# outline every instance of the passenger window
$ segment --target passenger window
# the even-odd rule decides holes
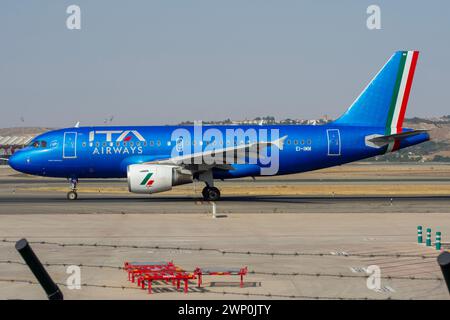
[[[159,139],[157,142],[157,143],[158,148],[161,144],[161,141]]]
[[[307,142],[308,145],[311,145],[312,142],[311,139],[308,139]]]
[[[86,147],[86,142],[83,142],[82,145],[82,147]]]
[[[150,141],[150,146],[154,146],[154,141]]]
[[[288,146],[289,145],[291,144],[291,140],[289,138],[287,141]]]
[[[298,145],[298,140],[294,140],[294,145]]]

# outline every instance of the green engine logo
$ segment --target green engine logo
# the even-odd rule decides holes
[[[155,181],[151,179],[151,178],[153,174],[154,173],[148,173],[142,181],[140,185],[142,186],[151,187],[154,182]]]

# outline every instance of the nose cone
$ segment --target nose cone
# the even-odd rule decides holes
[[[20,172],[24,171],[24,169],[26,162],[24,155],[20,152],[16,152],[9,158],[8,162],[9,166],[13,168],[15,170]]]

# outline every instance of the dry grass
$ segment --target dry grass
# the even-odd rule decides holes
[[[359,196],[376,195],[383,196],[390,195],[394,196],[423,195],[450,195],[450,185],[407,185],[390,184],[388,185],[350,185],[342,184],[336,185],[329,184],[325,185],[295,185],[283,186],[279,185],[261,186],[221,186],[220,188],[223,195],[257,195],[261,196],[278,195],[322,196]],[[126,186],[115,188],[104,188],[80,187],[79,193],[129,193]],[[195,193],[193,185],[176,187],[172,190],[163,194],[167,195],[199,195],[202,188],[198,188]],[[67,192],[68,188],[52,187],[31,187],[29,188],[18,188],[17,191],[42,191]]]
[[[352,195],[358,196],[371,195],[403,195],[450,195],[450,184],[409,184],[398,184],[387,182],[383,184],[377,183],[377,178],[392,178],[404,182],[411,178],[441,178],[450,177],[450,165],[442,164],[426,164],[422,165],[412,164],[395,165],[389,164],[369,164],[360,163],[351,165],[346,165],[309,172],[284,176],[268,177],[258,177],[259,184],[241,184],[237,181],[231,184],[217,183],[224,195],[301,195],[305,196]],[[86,193],[129,193],[125,180],[123,186],[111,187],[106,186],[94,187],[80,183],[78,191]],[[195,191],[194,185],[187,185],[175,187],[172,191],[163,193],[170,195],[199,195],[204,185],[200,184]],[[42,191],[67,192],[68,188],[60,187],[41,187],[31,186],[17,188],[16,191]],[[346,183],[332,184],[323,184],[319,179],[369,179],[363,184]],[[309,184],[298,184],[292,183],[285,185],[281,181],[288,181],[294,179],[317,179],[317,182]],[[34,177],[30,179],[41,179]]]

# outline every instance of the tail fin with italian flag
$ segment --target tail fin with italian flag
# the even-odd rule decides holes
[[[394,53],[389,60],[358,97],[347,111],[333,123],[342,124],[368,126],[385,128],[385,135],[390,135],[400,133],[401,131],[410,92],[413,80],[415,69],[419,54],[419,51],[399,51]]]

